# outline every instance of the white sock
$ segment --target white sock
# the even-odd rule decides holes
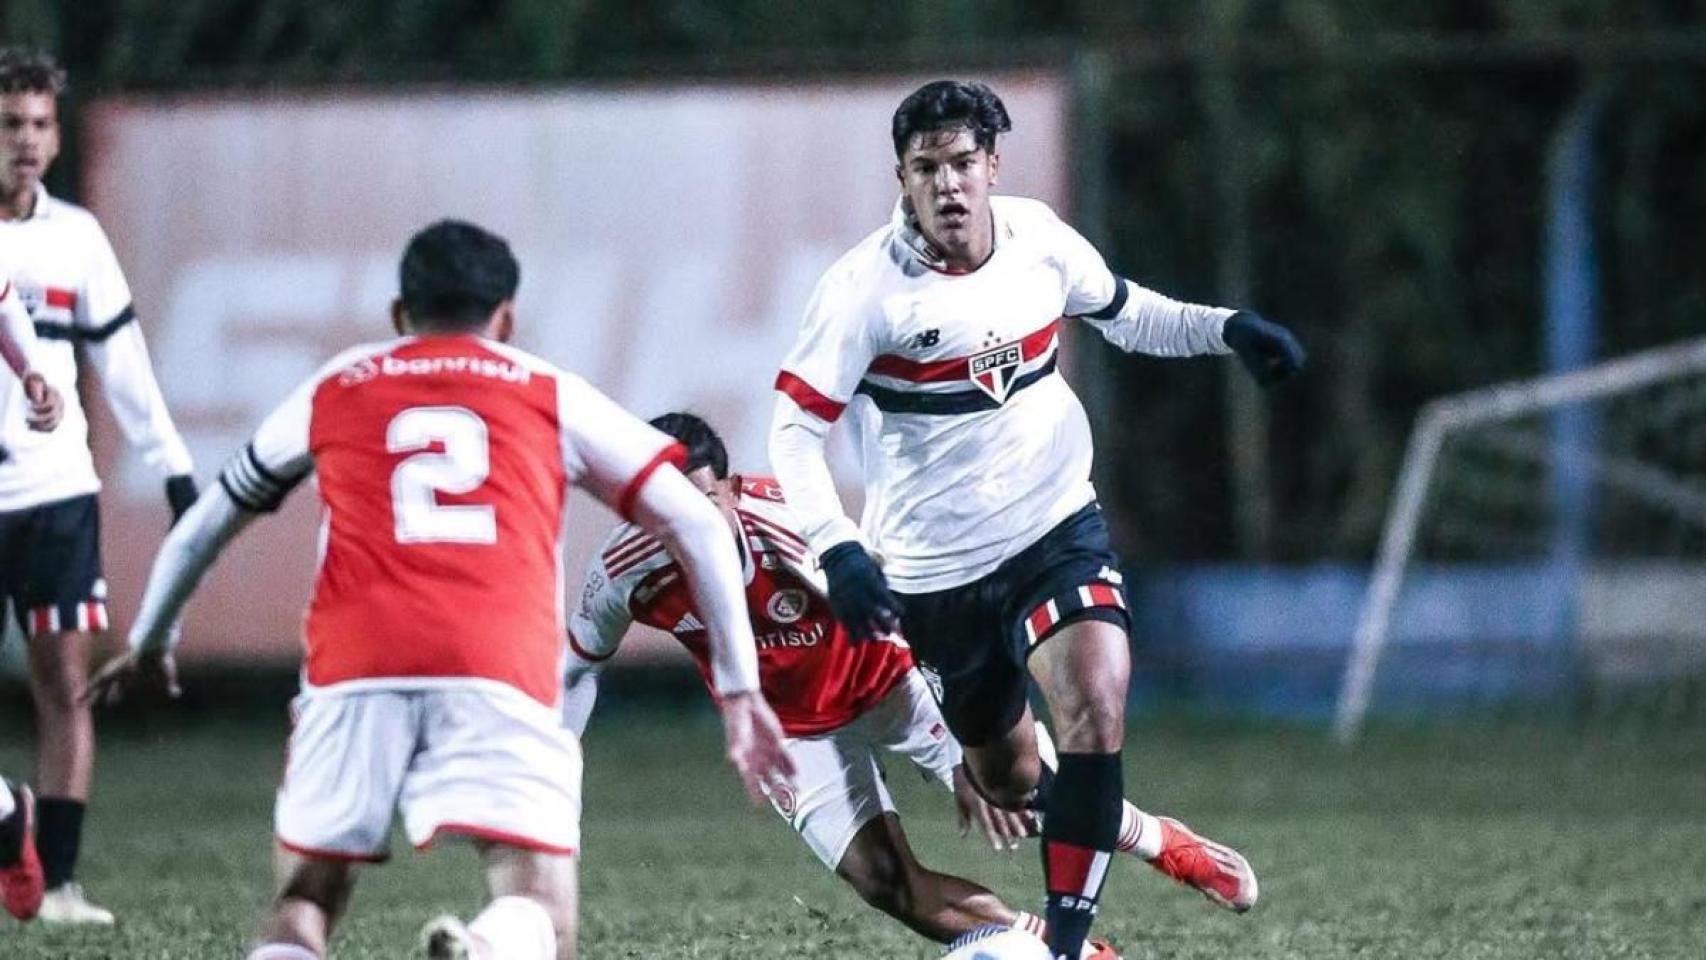
[[[1116,849],[1133,854],[1145,860],[1153,860],[1160,854],[1162,845],[1161,827],[1157,818],[1142,811],[1129,801],[1123,801],[1122,823],[1120,837],[1116,844]]]
[[[0,821],[4,821],[12,815],[16,808],[16,802],[12,790],[11,784],[3,778],[0,778]]]
[[[256,947],[247,955],[247,960],[320,960],[319,955],[306,947],[297,944],[279,943],[266,943]]]
[[[502,896],[495,899],[468,926],[470,931],[485,941],[490,950],[490,956],[504,960],[555,960],[557,953],[557,940],[553,922],[545,907],[531,898],[519,896]]]

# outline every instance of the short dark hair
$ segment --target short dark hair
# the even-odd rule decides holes
[[[1012,124],[1003,102],[987,85],[976,82],[938,80],[921,86],[903,100],[893,116],[892,133],[897,159],[902,156],[915,134],[963,128],[971,132],[977,145],[987,151],[993,152],[997,135],[1011,131]]]
[[[652,426],[682,443],[688,452],[683,472],[690,472],[708,466],[719,481],[728,477],[728,460],[726,448],[722,440],[706,421],[696,415],[685,412],[671,412],[656,417],[649,421]]]
[[[45,51],[24,47],[7,47],[0,50],[0,93],[8,94],[25,93],[45,93],[57,96],[64,92],[67,82],[67,75],[52,56]]]
[[[413,325],[428,329],[473,329],[485,323],[499,304],[514,298],[519,282],[519,266],[505,240],[471,223],[454,220],[441,220],[416,233],[409,242],[400,263],[400,297]]]

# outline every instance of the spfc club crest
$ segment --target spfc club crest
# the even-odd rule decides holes
[[[976,386],[999,404],[1004,403],[1016,378],[1017,372],[1023,361],[1022,346],[1016,342],[969,357],[970,378]]]

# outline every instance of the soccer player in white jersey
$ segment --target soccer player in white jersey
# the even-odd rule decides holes
[[[106,589],[99,552],[98,480],[89,451],[87,421],[77,394],[78,348],[91,362],[124,435],[162,475],[174,520],[195,498],[191,458],[172,422],[152,372],[126,281],[102,228],[86,210],[49,196],[41,181],[60,151],[57,100],[66,78],[47,56],[9,48],[0,52],[0,263],[20,290],[41,338],[41,372],[65,397],[63,426],[51,434],[32,434],[13,420],[1,440],[11,455],[0,466],[0,571],[4,592],[25,631],[37,725],[40,846],[49,890],[40,918],[45,922],[110,924],[112,914],[87,902],[74,877],[95,757],[91,715],[77,697],[88,675],[94,634],[107,629]]]
[[[394,319],[401,338],[346,350],[290,393],[168,537],[150,577],[128,654],[103,667],[92,686],[95,695],[140,673],[171,682],[172,623],[200,577],[231,537],[314,473],[325,505],[321,560],[305,624],[304,690],[293,706],[293,728],[276,809],[278,894],[250,960],[311,960],[324,956],[333,925],[349,904],[357,863],[384,860],[395,813],[418,848],[446,835],[473,838],[481,850],[492,901],[472,923],[438,917],[422,932],[422,951],[430,958],[547,960],[575,955],[581,764],[578,742],[559,722],[564,629],[560,545],[568,486],[578,485],[667,544],[703,602],[712,669],[732,761],[757,802],[764,785],[791,772],[776,719],[760,694],[754,642],[745,618],[738,557],[720,515],[679,471],[683,449],[571,374],[509,346],[519,269],[504,241],[470,224],[446,220],[417,234],[404,253]]]
[[[827,576],[832,610],[857,638],[901,629],[920,659],[942,675],[944,717],[963,745],[971,778],[992,801],[1012,808],[1032,804],[1044,813],[1044,866],[1050,946],[1055,956],[1076,957],[1094,916],[1108,859],[1120,840],[1124,714],[1130,668],[1127,601],[1090,480],[1091,441],[1086,414],[1056,368],[1061,322],[1082,320],[1122,349],[1165,356],[1236,353],[1264,383],[1298,371],[1303,350],[1286,330],[1251,313],[1180,303],[1114,275],[1094,248],[1039,201],[989,195],[1001,168],[995,137],[1011,128],[1002,101],[984,85],[938,80],[908,95],[894,114],[892,135],[902,196],[892,219],[833,264],[814,290],[799,339],[783,361],[770,443],[772,466]],[[1174,876],[1235,911],[1248,909],[1258,896],[1255,876],[1244,857],[1171,821],[1145,815],[1138,826]],[[864,440],[865,513],[859,526],[845,516],[824,461],[826,434],[854,401]],[[1027,672],[1047,700],[1061,751],[1053,773],[1039,763],[1027,699]]]
[[[0,906],[17,919],[27,921],[38,915],[45,892],[45,881],[35,839],[35,801],[29,787],[0,778]],[[24,398],[28,409],[19,416],[29,429],[41,431],[53,430],[64,410],[59,396],[39,373],[30,368],[36,344],[32,323],[9,280],[0,279],[0,353],[9,369],[18,376],[18,384],[0,387],[0,424],[7,421],[18,397]]]

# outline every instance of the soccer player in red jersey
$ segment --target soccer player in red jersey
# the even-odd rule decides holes
[[[127,653],[102,669],[91,689],[93,696],[142,673],[175,685],[171,628],[184,601],[225,543],[257,515],[274,510],[298,483],[315,473],[325,506],[320,565],[305,624],[304,693],[295,701],[287,765],[277,800],[278,894],[250,960],[310,960],[324,955],[333,925],[349,903],[356,864],[385,859],[390,820],[399,810],[410,841],[423,849],[445,834],[473,838],[482,854],[492,901],[472,923],[439,917],[421,931],[425,956],[547,960],[575,954],[581,761],[577,740],[559,724],[564,621],[559,544],[568,485],[578,485],[667,544],[705,608],[710,661],[732,760],[753,796],[791,772],[774,715],[760,694],[753,640],[744,615],[739,563],[719,514],[679,472],[683,449],[576,377],[508,345],[519,269],[504,241],[470,224],[446,220],[415,235],[404,254],[394,320],[401,338],[347,350],[310,377],[272,413],[168,538],[154,567]]]
[[[758,646],[762,689],[779,717],[797,773],[792,783],[769,790],[773,806],[821,861],[869,903],[926,937],[944,943],[976,935],[988,926],[1015,927],[1043,937],[1047,931],[1042,918],[1010,907],[981,885],[922,867],[909,847],[879,767],[882,752],[904,757],[954,793],[963,828],[975,821],[999,850],[1037,833],[1035,815],[1006,812],[989,804],[973,790],[964,770],[962,750],[947,728],[923,673],[915,668],[911,648],[897,635],[857,644],[831,614],[825,582],[774,479],[730,474],[726,449],[714,430],[697,416],[672,412],[650,422],[685,445],[687,476],[720,508],[741,551],[746,581],[746,605]],[[589,565],[570,628],[569,693],[565,700],[565,722],[578,733],[584,729],[596,697],[596,672],[614,653],[634,622],[670,633],[688,650],[709,683],[710,676],[704,624],[677,564],[656,539],[629,523],[617,527]],[[1159,866],[1158,834],[1143,835],[1143,812],[1123,800],[1117,850]],[[1048,767],[1055,765],[1046,730],[1037,724],[1035,734]],[[1094,941],[1081,948],[1082,957],[1113,957],[1107,945]]]

